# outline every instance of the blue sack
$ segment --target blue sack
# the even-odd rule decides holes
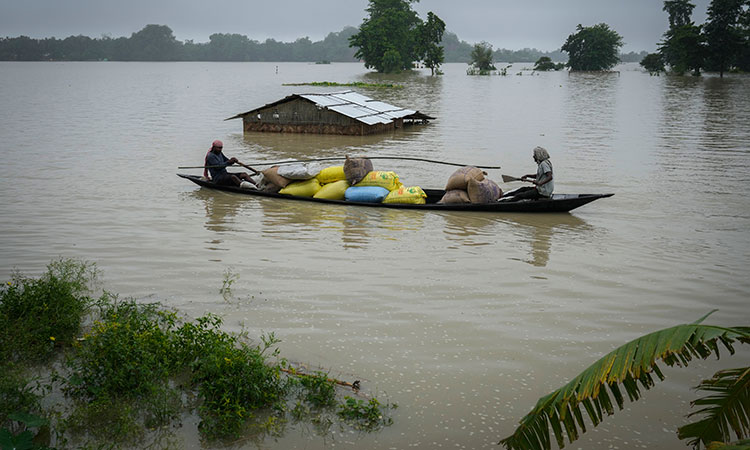
[[[380,203],[389,193],[388,189],[382,187],[372,186],[363,186],[359,187],[356,186],[350,187],[345,191],[345,201],[375,203]]]

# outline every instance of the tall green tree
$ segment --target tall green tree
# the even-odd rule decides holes
[[[689,0],[665,0],[664,2],[663,11],[667,12],[669,16],[669,23],[670,29],[690,24],[691,20],[690,18],[695,5],[689,2]]]
[[[568,66],[575,71],[601,71],[611,69],[619,62],[619,50],[623,45],[622,37],[605,23],[601,23],[590,27],[584,27],[579,24],[576,33],[569,35],[561,50],[569,54]]]
[[[161,25],[149,24],[139,31],[131,35],[128,46],[131,60],[148,61],[172,61],[181,59],[179,53],[182,45],[176,39],[171,28],[165,25]]]
[[[445,31],[445,23],[436,15],[432,12],[428,12],[427,21],[422,24],[418,27],[419,45],[419,54],[426,67],[431,68],[431,74],[434,75],[444,61],[444,48],[440,45]]]
[[[737,64],[739,69],[750,73],[750,0],[745,0],[745,9],[740,17],[739,26],[742,38],[742,47],[739,55]]]
[[[664,35],[664,39],[659,47],[659,52],[662,56],[664,61],[673,73],[681,75],[691,70],[694,75],[699,75],[701,69],[704,65],[705,47],[705,41],[701,27],[694,24],[690,18],[695,5],[686,0],[668,0],[664,2],[663,10],[668,13],[670,27]]]
[[[470,64],[477,68],[481,72],[479,73],[486,72],[493,70],[497,70],[493,63],[493,49],[491,44],[484,42],[473,45],[474,46],[470,56],[471,60]]]
[[[445,25],[434,13],[432,22],[426,27],[411,6],[420,0],[369,0],[369,6],[366,10],[369,14],[360,27],[359,32],[349,38],[350,47],[358,48],[355,57],[364,60],[366,67],[387,73],[410,69],[415,61],[425,56],[425,51],[430,50],[430,62],[435,68],[442,56],[442,51],[436,46],[441,40]],[[433,42],[435,46],[425,45]],[[425,35],[431,39],[425,40]],[[432,39],[439,36],[439,40]]]
[[[707,61],[709,69],[718,71],[721,78],[727,69],[734,65],[740,55],[743,46],[741,29],[739,24],[745,0],[712,0],[708,8],[707,21],[704,28],[706,37],[707,49]]]

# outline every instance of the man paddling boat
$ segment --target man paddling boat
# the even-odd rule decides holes
[[[250,188],[257,188],[257,183],[253,180],[249,174],[243,172],[239,173],[229,173],[225,168],[239,162],[236,157],[228,158],[222,153],[223,149],[223,142],[220,140],[215,140],[205,158],[205,164],[204,177],[209,178],[216,184],[221,185],[236,186]]]

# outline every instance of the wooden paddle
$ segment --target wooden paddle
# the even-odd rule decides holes
[[[527,180],[520,178],[510,176],[506,175],[502,175],[502,178],[504,183],[516,181],[523,181],[532,182],[532,180]]]
[[[260,172],[253,168],[245,164],[238,161],[235,163],[241,166],[242,166],[251,171],[255,174],[259,174]]]

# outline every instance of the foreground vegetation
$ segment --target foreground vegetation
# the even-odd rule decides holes
[[[583,410],[594,427],[602,422],[604,414],[614,414],[614,403],[623,410],[624,398],[621,388],[625,390],[629,399],[634,402],[641,397],[640,387],[647,390],[654,386],[654,373],[661,381],[665,378],[656,362],[660,360],[669,366],[677,365],[686,366],[694,358],[706,359],[714,353],[718,359],[720,344],[734,355],[734,342],[750,344],[750,327],[728,328],[701,324],[708,315],[691,324],[680,325],[655,332],[636,339],[610,352],[561,388],[539,399],[535,408],[523,418],[514,433],[499,442],[507,449],[526,450],[551,450],[550,426],[560,449],[565,445],[564,432],[572,444],[586,429]],[[700,415],[700,420],[678,428],[678,438],[685,439],[694,448],[746,450],[750,448],[750,367],[718,371],[710,380],[704,380],[697,388],[713,394],[696,400],[692,404],[703,408],[687,416]],[[735,437],[739,441],[731,442]]]
[[[247,336],[222,332],[220,318],[210,314],[190,322],[156,304],[140,304],[132,300],[121,300],[106,292],[96,298],[90,297],[97,273],[93,264],[63,259],[49,264],[47,272],[37,279],[16,274],[0,291],[0,448],[20,448],[124,446],[159,447],[174,437],[173,429],[181,425],[185,417],[197,416],[200,435],[207,441],[231,439],[261,440],[266,436],[280,436],[290,423],[309,422],[318,433],[329,433],[334,426],[371,432],[393,423],[387,413],[396,406],[360,396],[356,391],[339,401],[338,381],[321,372],[310,374],[299,373],[277,355],[275,335],[262,336],[258,345],[250,345]]]

